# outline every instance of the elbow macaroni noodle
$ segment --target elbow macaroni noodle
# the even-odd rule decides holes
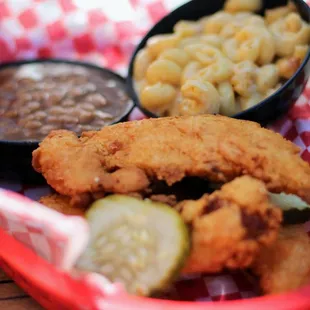
[[[182,85],[185,84],[186,81],[191,79],[199,72],[202,67],[202,66],[199,62],[195,61],[192,61],[187,64],[187,65],[183,70],[181,78],[181,83]]]
[[[142,91],[141,94],[141,101],[144,106],[146,105],[153,111],[154,111],[158,113],[162,113],[168,108],[170,104],[172,104],[176,97],[177,93],[174,87],[168,84],[163,84],[165,83],[158,82],[158,83],[151,85],[146,86]]]
[[[233,65],[231,61],[225,57],[219,56],[214,60],[214,62],[213,63],[198,72],[198,76],[203,80],[214,84],[218,84],[222,82],[227,81],[233,74]]]
[[[186,110],[183,106],[183,102],[180,103],[180,110],[184,112],[185,109],[187,113],[186,115],[193,115],[209,113],[219,113],[220,105],[220,96],[217,90],[212,83],[203,80],[198,78],[186,81],[184,85],[181,88],[181,92],[182,96],[185,100]],[[185,115],[183,112],[181,115]],[[190,102],[190,105],[187,103]]]
[[[135,59],[134,72],[135,88],[143,107],[160,116],[179,115],[193,115],[209,113],[218,113],[230,116],[253,106],[274,93],[288,79],[294,74],[309,51],[310,27],[296,12],[294,5],[290,4],[286,6],[267,10],[264,17],[254,13],[261,8],[262,0],[227,0],[223,10],[212,15],[204,17],[197,21],[180,21],[174,26],[173,33],[157,35],[149,39],[145,48],[139,51]]]
[[[270,64],[262,67],[257,70],[256,84],[259,91],[259,92],[264,93],[268,92],[269,89],[273,89],[279,82],[279,74],[278,69],[275,64]]]
[[[237,12],[244,12],[242,11],[249,12],[247,11],[252,12],[258,11],[261,8],[262,4],[262,0],[227,0],[224,7],[226,11],[234,13]]]
[[[270,29],[274,36],[276,47],[276,51],[278,56],[282,57],[291,56],[293,53],[296,45],[301,45],[309,43],[310,29],[309,25],[301,19],[301,17],[295,13],[291,13],[284,18],[278,20],[270,25]]]
[[[166,59],[174,62],[182,68],[185,67],[190,60],[190,58],[188,54],[183,50],[179,48],[172,48],[164,51],[159,57],[159,59]]]
[[[167,83],[173,85],[179,85],[182,71],[181,67],[174,62],[166,59],[158,59],[153,62],[148,68],[146,74],[147,80],[151,85],[156,83],[159,82]]]
[[[249,98],[247,97],[252,97],[255,92],[257,92],[256,77],[257,79],[257,66],[253,63],[250,61],[244,61],[234,65],[234,72],[232,77],[230,81],[236,94],[242,97]]]
[[[220,114],[231,116],[237,113],[238,111],[238,107],[236,102],[234,90],[230,82],[225,81],[227,82],[220,83],[218,86],[218,90],[220,97]]]

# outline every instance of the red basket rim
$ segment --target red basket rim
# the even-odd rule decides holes
[[[138,309],[157,310],[206,310],[206,308],[209,310],[261,310],[262,306],[266,310],[289,310],[296,309],[294,310],[310,309],[310,285],[297,291],[283,294],[258,297],[247,299],[229,301],[205,302],[184,302],[159,300],[148,298],[142,298],[126,295],[119,298],[116,295],[111,298],[107,298],[105,303],[103,303],[104,309],[123,310],[134,310]]]
[[[266,310],[286,310],[297,309],[301,310],[310,308],[310,285],[297,291],[283,294],[266,296],[240,300],[215,302],[184,302],[161,300],[131,296],[123,293],[112,295],[108,295],[101,301],[102,309],[109,310],[135,310],[139,309],[158,310],[202,310],[207,308],[209,310],[243,310],[254,309],[261,310],[262,306]],[[50,297],[56,298],[71,306],[67,309],[72,309],[72,299],[74,298],[73,303],[77,304],[81,302],[90,302],[89,292],[85,292],[85,296],[78,296],[77,292],[73,297],[73,293],[68,285],[64,285],[64,272],[59,270],[29,249],[0,228],[0,239],[1,243],[0,252],[0,257],[12,270],[24,276],[35,287],[37,287],[49,294]],[[36,272],[29,272],[35,268]],[[52,277],[53,281],[48,281]]]

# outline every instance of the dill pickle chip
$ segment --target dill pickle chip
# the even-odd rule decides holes
[[[283,225],[292,225],[304,223],[309,220],[310,212],[310,205],[308,204],[299,197],[295,195],[282,193],[279,194],[269,193],[271,201],[280,208],[283,212]]]
[[[294,209],[300,210],[301,211],[306,209],[310,209],[310,205],[308,204],[299,197],[295,195],[282,193],[279,194],[269,193],[271,201],[276,205],[279,207],[284,211],[288,211]]]
[[[113,282],[118,282],[123,284],[129,293],[146,296],[165,289],[175,278],[182,267],[189,253],[190,243],[189,233],[186,225],[178,213],[172,208],[164,204],[147,200],[141,200],[131,197],[120,195],[112,195],[95,202],[90,208],[86,215],[90,228],[90,240],[87,249],[78,260],[77,268],[88,271],[97,272],[102,274]]]

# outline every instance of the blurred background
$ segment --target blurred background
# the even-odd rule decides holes
[[[46,58],[54,57],[63,58],[80,59],[96,63],[113,69],[124,75],[127,71],[128,60],[135,46],[150,27],[168,12],[187,1],[183,0],[116,0],[112,1],[104,0],[100,1],[96,0],[5,0],[0,2],[0,63],[19,59]]]

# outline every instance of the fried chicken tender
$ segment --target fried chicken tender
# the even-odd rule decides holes
[[[299,157],[299,148],[279,135],[252,122],[233,119],[221,116],[207,115],[151,119],[123,123],[105,127],[100,132],[86,132],[79,138],[73,133],[65,130],[53,131],[43,140],[38,149],[33,152],[33,167],[45,177],[48,183],[60,194],[72,197],[77,195],[92,194],[98,192],[128,193],[141,192],[148,188],[151,182],[155,180],[163,180],[170,186],[188,176],[194,176],[208,179],[214,182],[228,182],[241,175],[250,175],[263,181],[271,192],[284,192],[298,195],[306,201],[310,203],[310,165]]]
[[[297,289],[310,282],[310,239],[303,226],[301,225],[293,225],[291,226],[283,227],[280,231],[277,239],[274,245],[262,249],[253,266],[254,273],[260,276],[260,284],[264,293],[269,294],[273,294],[285,292],[291,290]]]
[[[175,207],[180,213],[183,219],[190,226],[192,239],[192,248],[190,256],[182,273],[199,273],[203,272],[210,273],[221,271],[225,268],[235,269],[247,267],[252,264],[259,251],[263,246],[272,244],[276,240],[282,217],[282,211],[271,203],[264,183],[249,176],[244,176],[235,179],[210,195],[204,195],[200,200],[189,200],[179,203]],[[42,197],[40,202],[46,206],[65,214],[84,216],[86,209],[70,206],[70,198],[56,194]],[[170,196],[163,195],[154,199],[169,200]]]
[[[52,194],[40,198],[39,202],[47,207],[64,214],[69,215],[84,216],[86,210],[85,208],[75,207],[70,205],[70,197],[64,196],[57,194]]]
[[[281,210],[273,205],[268,198],[268,193],[264,183],[248,176],[243,176],[225,185],[218,191],[216,191],[210,195],[204,195],[201,199],[194,201],[184,201],[175,206],[185,221],[192,229],[192,251],[183,271],[183,273],[212,273],[219,272],[226,268],[233,269],[250,267],[262,246],[269,245],[276,240],[278,232],[282,219],[282,214]]]

